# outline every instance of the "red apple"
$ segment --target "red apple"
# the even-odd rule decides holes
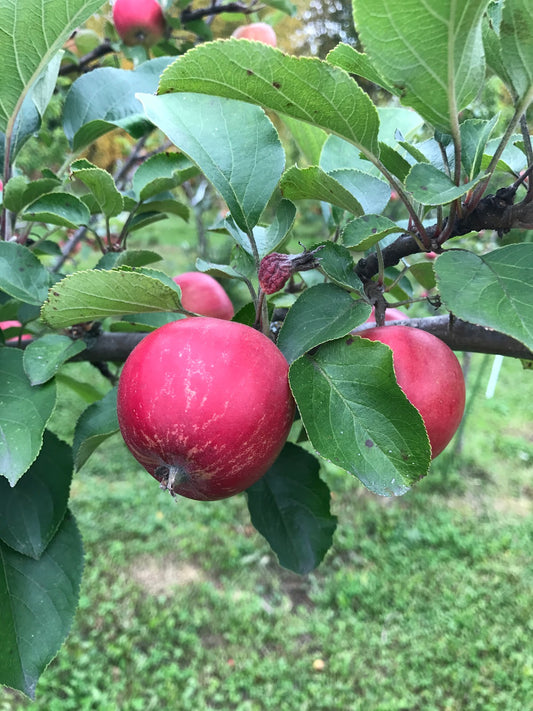
[[[229,297],[221,285],[210,275],[200,272],[186,272],[172,279],[180,286],[182,293],[182,305],[189,311],[205,316],[229,320],[234,317],[234,307]]]
[[[465,384],[461,367],[453,351],[442,341],[430,333],[415,328],[404,326],[382,326],[359,333],[361,337],[381,342],[389,346],[393,352],[393,361],[397,382],[409,400],[420,412],[426,428],[431,446],[433,459],[447,446],[460,424],[465,404]]]
[[[139,44],[150,46],[157,42],[164,36],[166,29],[166,23],[161,6],[156,0],[116,0],[113,6],[113,19],[116,30],[125,45],[132,46]]]
[[[293,420],[295,406],[288,383],[288,364],[281,352],[266,336],[252,328],[237,322],[205,317],[192,317],[167,324],[153,331],[138,344],[126,360],[118,385],[118,419],[123,438],[133,455],[161,485],[172,493],[199,500],[216,500],[234,495],[246,489],[263,476],[276,459],[286,440]]]
[[[239,39],[246,39],[259,41],[274,47],[277,45],[277,39],[275,31],[269,24],[262,22],[258,22],[240,26],[232,33],[232,37]]]
[[[425,258],[429,260],[433,260],[438,256],[436,252],[432,251],[430,251],[424,253]]]
[[[9,320],[0,322],[0,330],[4,330],[10,328],[22,328],[22,324],[16,320]],[[31,340],[32,338],[31,334],[23,334],[19,340],[24,341]],[[6,343],[11,343],[19,341],[18,337],[14,337],[6,340]]]

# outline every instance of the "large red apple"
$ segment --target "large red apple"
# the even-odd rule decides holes
[[[240,26],[232,33],[232,37],[239,39],[246,39],[259,41],[275,47],[277,44],[277,37],[273,28],[268,24],[263,21]]]
[[[418,329],[405,326],[383,326],[360,332],[360,336],[375,341],[379,341],[392,348],[394,369],[398,384],[409,400],[420,412],[426,428],[431,446],[433,459],[447,446],[460,424],[465,404],[465,384],[461,367],[453,351],[442,341],[430,333]]]
[[[133,455],[161,485],[172,493],[199,500],[215,500],[229,497],[246,489],[261,477],[275,461],[287,438],[293,419],[295,407],[288,383],[288,364],[281,352],[267,337],[250,327],[236,322],[204,317],[192,317],[167,324],[149,334],[134,349],[125,362],[118,385],[118,419],[123,438]]]
[[[164,36],[166,29],[166,23],[162,9],[157,0],[116,0],[113,6],[113,21],[116,29],[124,44],[130,46],[141,44],[148,46],[156,43]]]
[[[210,275],[200,272],[186,272],[173,278],[180,287],[182,292],[181,302],[185,309],[203,316],[207,316],[230,320],[234,317],[234,307],[229,297],[221,285]]]

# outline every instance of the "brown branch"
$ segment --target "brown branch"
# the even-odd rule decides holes
[[[513,202],[517,187],[511,186],[506,188],[501,188],[493,195],[488,195],[481,200],[472,212],[454,221],[453,227],[449,232],[448,239],[466,234],[473,231],[478,232],[482,230],[495,230],[501,235],[507,232],[512,228],[533,229],[533,202],[525,200],[515,205]],[[383,259],[385,267],[395,266],[404,257],[421,252],[420,246],[411,234],[403,234],[398,239],[382,250]],[[358,261],[355,271],[364,283],[369,280],[378,273],[379,266],[376,253]],[[439,231],[437,224],[426,229],[432,243],[436,240]]]
[[[181,22],[185,23],[222,13],[235,13],[250,14],[259,10],[264,6],[252,2],[250,6],[236,2],[231,2],[223,5],[211,5],[207,7],[193,10],[189,8],[184,9],[181,14]]]
[[[77,63],[72,63],[62,66],[59,71],[59,75],[62,76],[75,72],[82,73],[86,71],[91,63],[104,56],[115,51],[109,39],[105,38],[101,44],[87,54],[81,57]]]

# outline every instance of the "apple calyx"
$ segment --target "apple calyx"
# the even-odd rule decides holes
[[[156,469],[153,476],[160,482],[160,489],[169,491],[172,497],[176,496],[174,489],[175,484],[178,488],[179,485],[186,482],[189,478],[189,477],[185,470],[180,467],[172,465],[162,465]]]
[[[304,250],[304,252],[294,255],[283,254],[275,252],[266,255],[261,261],[258,273],[259,283],[263,292],[267,294],[273,294],[281,289],[295,272],[311,270],[319,267],[319,261],[315,256],[318,251],[323,248],[323,244],[313,250]]]

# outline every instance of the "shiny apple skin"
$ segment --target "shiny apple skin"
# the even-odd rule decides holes
[[[449,443],[459,426],[464,412],[465,402],[465,384],[462,370],[459,361],[451,349],[442,341],[430,333],[407,326],[383,326],[358,333],[361,337],[384,343],[392,349],[394,369],[398,383],[408,399],[420,412],[426,428],[431,445],[432,459],[442,452]]]
[[[10,320],[6,321],[0,322],[0,329],[5,330],[9,328],[22,328],[22,324],[17,320]],[[32,334],[22,334],[20,338],[21,341],[25,341],[32,340]],[[13,337],[6,340],[6,343],[14,343],[19,341],[19,337]]]
[[[113,21],[117,32],[126,46],[141,44],[149,46],[156,43],[165,35],[166,23],[161,6],[156,0],[116,0],[113,6]]]
[[[276,47],[277,43],[277,37],[275,31],[269,24],[262,22],[258,22],[256,23],[252,23],[238,27],[232,34],[232,37],[239,39],[246,39],[259,41],[271,46]]]
[[[229,320],[234,317],[234,307],[228,295],[218,281],[209,275],[201,272],[185,272],[172,279],[180,286],[182,293],[182,305],[189,311],[205,316]]]
[[[134,349],[125,362],[118,385],[118,418],[122,436],[133,455],[163,487],[171,489],[172,493],[199,500],[216,500],[234,495],[246,489],[263,476],[278,456],[287,438],[294,416],[295,406],[288,382],[288,364],[281,352],[268,338],[251,327],[235,322],[205,317],[193,317],[167,324],[148,335]],[[166,478],[170,469],[180,472],[172,487]]]

